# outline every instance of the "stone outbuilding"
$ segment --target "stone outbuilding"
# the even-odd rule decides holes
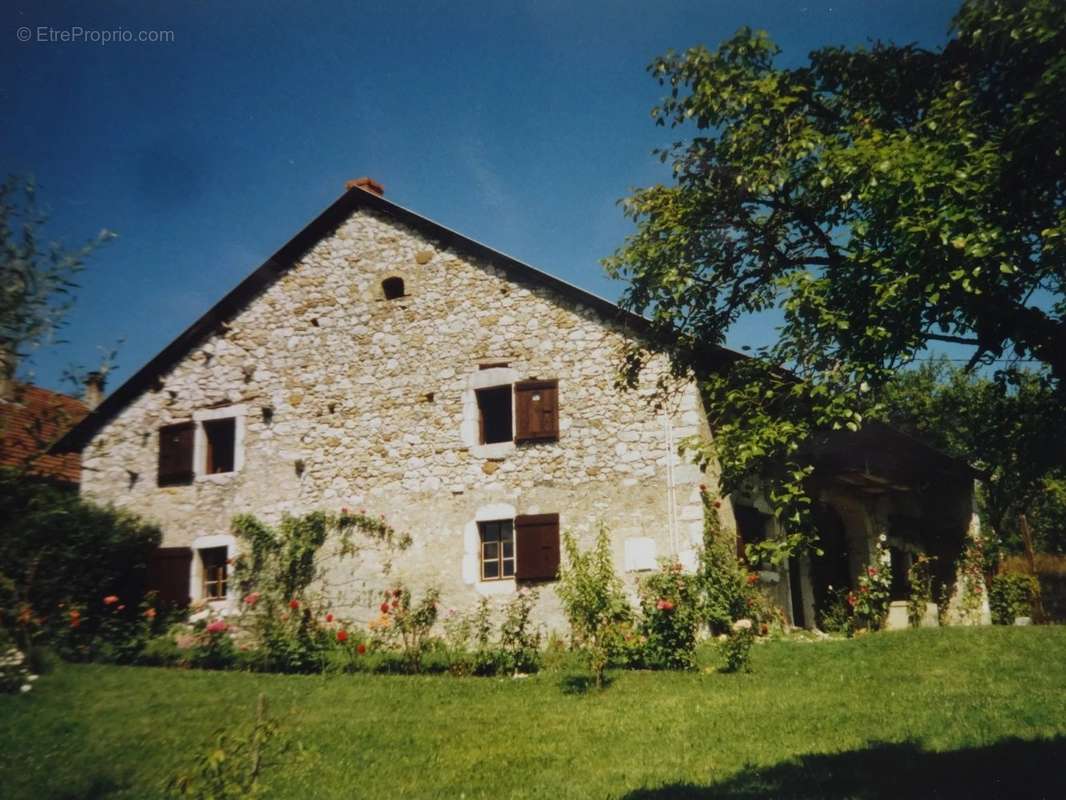
[[[601,524],[611,531],[617,565],[629,584],[664,557],[694,565],[704,529],[700,485],[714,480],[677,455],[683,437],[711,434],[695,385],[677,384],[664,405],[656,386],[667,371],[665,356],[651,357],[635,390],[619,388],[616,378],[622,347],[645,334],[643,319],[385,199],[378,183],[361,179],[101,404],[62,441],[61,449],[82,451],[82,493],[142,513],[161,524],[165,539],[152,573],[158,589],[176,599],[208,600],[223,609],[236,605],[226,566],[238,550],[229,523],[237,513],[252,513],[269,523],[314,510],[365,510],[413,537],[411,547],[399,554],[368,548],[357,561],[335,563],[326,579],[341,589],[354,617],[367,622],[385,585],[398,578],[415,588],[437,586],[447,606],[468,607],[481,596],[508,596],[524,585],[543,586],[540,617],[551,625],[562,621],[552,582],[559,564],[560,531],[569,530],[587,544]],[[820,497],[835,516],[833,557],[763,572],[763,581],[797,625],[814,625],[823,582],[852,580],[868,561],[872,537],[887,529],[901,561],[936,540],[957,549],[970,524],[973,480],[965,469],[912,441],[896,440],[890,466],[862,454],[876,442],[839,443],[816,455],[826,464]],[[748,540],[776,533],[759,497],[724,503],[722,514]]]

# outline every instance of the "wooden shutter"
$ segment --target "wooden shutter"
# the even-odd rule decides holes
[[[519,382],[514,385],[515,397],[516,432],[515,441],[527,441],[558,440],[558,380],[549,381],[529,381]]]
[[[195,431],[195,423],[191,421],[162,427],[159,432],[158,486],[185,484],[190,483],[193,479],[193,447]]]
[[[557,579],[560,559],[559,514],[539,514],[519,516],[515,518],[516,553],[517,557],[516,576],[517,580],[553,580]]]
[[[190,602],[190,570],[193,554],[191,549],[186,547],[173,547],[169,548],[157,548],[149,558],[146,583],[146,590],[158,592],[158,599],[161,604],[184,606]]]

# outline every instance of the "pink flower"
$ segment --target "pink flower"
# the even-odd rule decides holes
[[[223,633],[228,630],[228,626],[226,622],[222,620],[216,620],[206,626],[206,632],[213,634],[218,634]]]
[[[871,577],[873,577],[877,575],[877,569],[874,567],[869,567],[867,571],[868,575]]]
[[[121,604],[117,606],[116,610],[118,611],[122,611],[126,608],[125,604]]]
[[[150,620],[152,620],[156,617],[157,613],[156,608],[149,608],[144,612],[144,616]]]
[[[116,603],[119,601],[119,597],[115,595],[109,595],[103,598],[103,605],[111,605]]]
[[[346,641],[348,637],[347,631],[343,630],[338,630],[336,634],[337,641],[342,643]]]
[[[244,599],[244,603],[250,606],[255,606],[260,598],[260,592],[252,592],[247,595]]]

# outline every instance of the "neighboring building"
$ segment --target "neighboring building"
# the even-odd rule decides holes
[[[371,548],[354,564],[338,562],[329,580],[344,584],[356,617],[366,620],[389,579],[440,587],[445,605],[466,607],[483,595],[508,595],[525,583],[544,585],[541,619],[556,624],[561,614],[551,583],[559,562],[559,530],[571,530],[587,543],[602,523],[612,532],[618,566],[630,579],[669,556],[693,566],[704,526],[699,484],[714,481],[676,455],[682,437],[710,433],[695,386],[678,384],[667,408],[655,407],[656,385],[667,369],[665,356],[651,358],[635,391],[616,387],[620,348],[645,330],[643,319],[385,200],[377,183],[362,179],[112,395],[64,440],[62,448],[83,451],[85,494],[149,515],[165,530],[155,579],[171,593],[233,605],[225,566],[238,547],[228,530],[232,515],[250,511],[268,522],[317,509],[366,509],[414,537],[410,549],[394,556]],[[872,539],[896,517],[919,520],[933,505],[958,511],[945,524],[959,543],[970,522],[970,479],[963,469],[908,439],[902,449],[917,455],[910,484],[844,463],[831,467],[823,495],[838,511],[843,532],[832,573],[853,579],[868,560]],[[813,624],[818,568],[806,561],[782,573],[764,571],[765,583],[798,623]],[[739,529],[748,540],[776,531],[759,498],[734,498]],[[891,541],[905,560],[932,532],[906,522]],[[927,502],[931,481],[940,481],[951,501]],[[391,578],[381,571],[391,558]]]
[[[90,410],[81,400],[32,385],[5,378],[0,387],[0,467],[22,470],[30,477],[76,488],[81,477],[80,456],[77,452],[53,453],[46,452],[63,434],[85,417]]]

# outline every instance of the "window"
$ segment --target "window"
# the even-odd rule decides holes
[[[206,421],[202,422],[205,436],[206,446],[205,474],[213,474],[233,472],[235,467],[235,451],[236,421],[234,417]]]
[[[487,581],[515,577],[515,567],[514,525],[512,520],[498,520],[479,523],[480,544],[481,580]]]
[[[220,600],[226,598],[227,578],[227,564],[228,548],[224,546],[200,549],[199,551],[202,566],[203,584],[202,598],[209,600]]]
[[[405,289],[403,279],[399,277],[390,277],[382,281],[382,287],[383,295],[386,300],[391,300],[401,298],[405,295]]]
[[[194,449],[195,423],[190,421],[166,426],[159,430],[159,450],[157,483],[160,487],[192,483],[194,475],[193,458]]]
[[[478,390],[476,394],[479,416],[479,444],[488,444],[511,441],[513,437],[512,412],[512,394],[511,385]]]

